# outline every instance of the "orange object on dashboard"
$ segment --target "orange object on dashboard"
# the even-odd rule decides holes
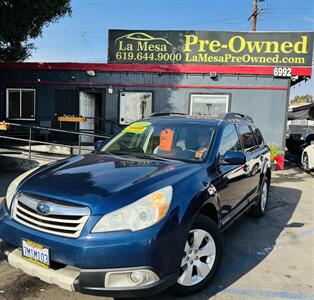
[[[160,137],[160,141],[159,150],[166,151],[171,151],[172,149],[172,145],[173,141],[174,133],[172,130],[167,128],[162,131]]]

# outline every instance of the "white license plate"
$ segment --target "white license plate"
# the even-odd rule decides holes
[[[46,268],[49,268],[50,264],[50,249],[40,244],[27,240],[22,240],[22,257],[27,260],[34,263]]]

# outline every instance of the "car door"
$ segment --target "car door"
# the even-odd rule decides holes
[[[314,169],[314,140],[312,140],[311,143],[305,150],[307,152],[308,156],[309,169]]]
[[[246,185],[245,189],[247,192],[246,198],[250,200],[255,197],[258,191],[258,186],[260,181],[263,162],[263,154],[261,149],[257,143],[252,129],[250,125],[244,124],[239,124],[237,125],[243,150],[246,156],[247,161],[245,165],[244,170],[246,173],[245,185]]]
[[[217,155],[217,178],[213,183],[217,190],[219,196],[221,207],[221,214],[223,225],[226,223],[244,207],[245,207],[245,203],[243,203],[248,192],[247,188],[247,184],[245,181],[247,175],[244,169],[244,165],[226,165],[218,163],[227,151],[242,151],[241,143],[235,124],[228,124],[223,131]]]

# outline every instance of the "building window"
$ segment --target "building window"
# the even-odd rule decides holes
[[[9,119],[14,119],[35,120],[35,95],[36,93],[34,89],[19,89],[11,88],[6,90],[7,106],[6,117]]]
[[[190,109],[190,114],[193,115],[206,115],[217,116],[221,113],[224,113],[228,111],[229,101],[229,95],[219,95],[211,94],[192,94],[191,96]]]

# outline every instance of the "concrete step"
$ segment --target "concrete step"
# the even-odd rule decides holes
[[[22,171],[48,163],[54,161],[60,160],[72,155],[86,154],[91,152],[94,150],[94,146],[83,146],[80,153],[78,149],[73,149],[72,154],[70,148],[64,146],[54,145],[32,145],[31,150],[31,157],[29,157],[29,145],[1,145],[0,152],[0,170],[15,171]]]
[[[28,154],[24,153],[7,153],[1,152],[0,155],[0,170],[3,171],[26,171],[33,168],[52,162],[62,159],[63,159],[67,156],[47,156],[49,155],[36,156],[36,155],[29,158]]]
[[[29,159],[24,156],[21,154],[0,154],[0,170],[3,171],[26,171],[44,164],[48,163],[48,161],[46,160],[34,159]]]

